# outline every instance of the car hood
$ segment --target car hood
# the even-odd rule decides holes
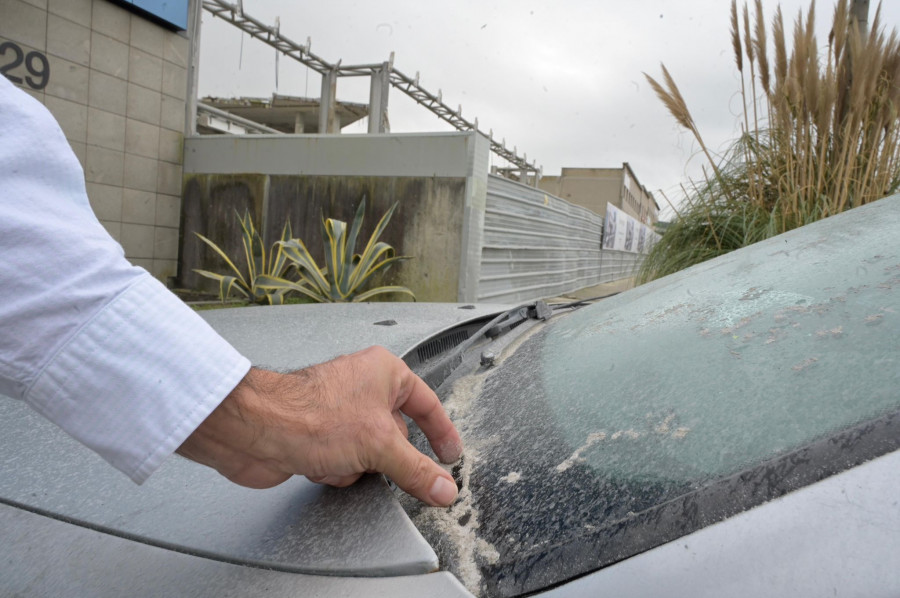
[[[315,485],[299,475],[271,490],[253,490],[233,485],[212,470],[178,458],[171,458],[140,488],[20,402],[1,398],[0,411],[3,474],[0,478],[0,502],[141,542],[214,559],[287,571],[328,575],[373,576],[407,575],[437,570],[437,556],[413,526],[382,476],[368,476],[347,490]],[[458,324],[483,318],[503,310],[505,306],[468,306],[452,304],[376,303],[369,304],[301,305],[214,310],[200,314],[255,365],[278,370],[297,369],[378,343],[399,356],[424,340]]]

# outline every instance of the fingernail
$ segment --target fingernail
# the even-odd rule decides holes
[[[432,502],[438,505],[445,506],[452,504],[456,497],[458,492],[455,484],[442,476],[439,476],[434,483],[431,488],[429,495]]]
[[[441,462],[448,464],[457,461],[460,457],[462,455],[463,447],[461,442],[449,441],[438,447],[436,451]]]

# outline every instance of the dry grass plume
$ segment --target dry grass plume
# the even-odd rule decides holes
[[[867,32],[861,32],[846,0],[837,0],[826,55],[821,55],[815,33],[815,4],[795,18],[789,47],[781,9],[776,9],[769,38],[760,0],[754,0],[752,18],[746,3],[739,12],[736,0],[731,1],[731,41],[740,78],[744,111],[741,135],[723,155],[714,155],[701,136],[684,99],[668,70],[662,65],[663,85],[645,74],[653,89],[677,122],[691,132],[709,164],[704,179],[686,184],[686,202],[672,226],[647,258],[640,277],[646,281],[808,223],[881,198],[896,191],[900,185],[900,130],[897,111],[900,106],[900,40],[895,30],[886,35],[880,23],[880,4]]]

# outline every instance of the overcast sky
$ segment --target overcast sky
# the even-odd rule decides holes
[[[421,0],[350,1],[243,0],[244,12],[270,25],[280,16],[281,33],[302,44],[310,36],[312,52],[333,63],[340,59],[343,65],[381,63],[395,51],[394,67],[412,77],[418,70],[421,84],[434,94],[439,88],[447,105],[462,105],[462,115],[515,147],[550,175],[559,174],[561,167],[609,167],[628,162],[642,184],[655,194],[662,209],[667,206],[659,191],[676,202],[687,176],[697,177],[703,161],[690,134],[678,128],[643,78],[642,71],[658,78],[663,61],[679,86],[709,147],[723,149],[738,132],[740,91],[729,34],[729,0],[571,0],[535,2],[527,0],[428,2]],[[229,24],[204,12],[201,39],[200,95],[268,97],[277,90],[275,50],[247,36]],[[453,130],[447,124],[397,90],[390,91],[389,112],[392,133]],[[318,98],[322,79],[318,74],[283,56],[278,61],[277,93]],[[368,78],[340,78],[338,100],[368,103]],[[834,1],[817,1],[818,44],[825,50]],[[799,9],[807,10],[810,0],[785,0],[781,2],[788,31]],[[900,19],[900,2],[893,0],[882,9],[882,23],[893,29]],[[364,122],[344,128],[343,133],[366,133]],[[762,0],[768,22],[778,3]],[[869,18],[874,19],[876,4],[873,0]],[[506,165],[493,156],[493,164]]]

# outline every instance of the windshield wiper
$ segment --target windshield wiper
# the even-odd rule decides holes
[[[529,319],[534,319],[545,321],[553,315],[550,307],[544,301],[536,301],[533,305],[520,307],[505,313],[505,318],[487,330],[485,334],[488,338],[493,339],[511,330],[525,321]]]
[[[521,305],[500,314],[491,320],[466,340],[458,345],[439,360],[422,378],[433,389],[437,389],[461,363],[465,352],[481,339],[486,337],[493,340],[525,322],[530,319],[545,321],[552,317],[556,311],[569,308],[576,308],[590,299],[552,307],[543,301],[538,301]]]

